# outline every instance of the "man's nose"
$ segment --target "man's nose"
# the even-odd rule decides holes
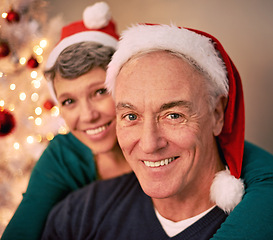
[[[167,146],[167,142],[166,138],[163,135],[160,129],[160,127],[156,121],[146,120],[148,121],[144,121],[139,143],[140,147],[144,153],[149,154],[154,153],[163,148]]]

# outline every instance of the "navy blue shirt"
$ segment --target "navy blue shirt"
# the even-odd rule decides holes
[[[216,231],[225,220],[227,215],[220,209],[217,206],[202,218],[186,229],[177,235],[171,238],[167,236],[155,214],[151,198],[143,192],[133,172],[110,180],[94,182],[86,187],[71,194],[64,200],[57,205],[50,213],[42,239],[62,239],[67,240],[71,239],[76,240],[82,239],[86,240],[90,239],[95,240],[151,240],[180,239],[201,240],[210,239]]]

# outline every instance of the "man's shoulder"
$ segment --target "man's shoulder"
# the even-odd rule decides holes
[[[131,208],[137,212],[140,208],[139,206],[147,196],[143,192],[133,172],[111,179],[98,181],[94,182],[83,188],[72,193],[61,202],[54,207],[48,218],[45,235],[51,234],[56,231],[56,235],[67,235],[65,239],[74,239],[74,236],[83,236],[95,234],[99,229],[104,228],[106,229],[110,223],[120,221],[123,217],[127,215]],[[132,204],[136,205],[136,208],[132,208]],[[79,237],[79,239],[86,239],[83,237]],[[130,216],[134,216],[134,214],[129,214]]]
[[[98,180],[94,182],[93,182],[85,187],[76,191],[76,192],[72,193],[70,197],[73,198],[79,198],[79,196],[83,197],[84,195],[83,201],[86,197],[99,198],[106,196],[105,197],[109,198],[109,193],[114,194],[120,194],[124,192],[127,193],[134,190],[135,189],[139,186],[139,184],[135,175],[132,171],[131,173],[126,174],[113,178],[105,180]]]
[[[56,207],[57,211],[64,211],[64,207],[68,210],[70,214],[77,215],[81,215],[82,213],[81,209],[85,208],[85,210],[88,209],[93,212],[98,207],[101,209],[106,208],[118,199],[122,197],[128,197],[132,194],[140,190],[140,186],[134,173],[129,173],[118,177],[106,180],[98,180],[70,194]]]

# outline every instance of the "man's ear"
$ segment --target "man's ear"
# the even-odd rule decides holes
[[[214,120],[214,125],[213,132],[214,136],[218,136],[221,132],[224,125],[224,116],[225,110],[227,103],[227,98],[223,96],[221,96],[217,99],[213,114]]]

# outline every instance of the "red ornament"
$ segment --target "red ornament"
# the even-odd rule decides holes
[[[0,40],[0,58],[2,58],[8,56],[10,52],[10,49],[8,43],[3,41],[1,42]]]
[[[14,10],[10,10],[7,14],[6,20],[10,23],[12,23],[19,22],[20,18],[20,15],[16,12]]]
[[[3,137],[9,134],[14,130],[15,126],[15,119],[14,117],[9,111],[2,108],[0,108],[0,137]]]
[[[56,105],[52,102],[54,101],[48,100],[46,100],[43,105],[45,109],[50,110],[51,108],[55,106]]]
[[[29,68],[36,68],[40,65],[39,64],[36,58],[32,57],[28,60],[27,65]]]

